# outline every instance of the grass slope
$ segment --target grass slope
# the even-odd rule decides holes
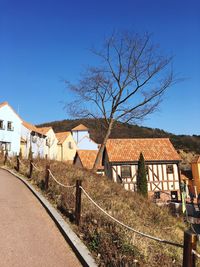
[[[94,256],[99,266],[117,266],[121,267],[138,266],[155,266],[175,266],[177,267],[182,265],[182,249],[150,240],[132,232],[117,224],[103,214],[82,193],[82,208],[81,223],[79,227],[72,224],[74,230],[88,247]],[[159,207],[136,193],[125,191],[120,184],[116,184],[104,177],[97,176],[91,172],[82,169],[78,169],[71,165],[55,161],[50,163],[52,174],[62,183],[68,185],[74,185],[77,179],[81,179],[83,187],[96,202],[110,214],[124,223],[140,231],[161,238],[183,244],[183,231],[185,226],[181,218],[174,218],[166,207]],[[66,189],[56,184],[52,178],[50,178],[50,186],[47,192],[42,191],[46,196],[62,213],[65,218],[73,222],[73,214],[75,199],[75,188]],[[31,182],[42,189],[44,184],[45,168],[46,161],[36,159],[34,163],[40,171],[34,170]],[[26,175],[28,172],[29,161],[22,160],[24,165],[21,165],[21,173]]]

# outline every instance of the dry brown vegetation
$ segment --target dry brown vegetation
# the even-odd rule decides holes
[[[122,227],[114,222],[103,214],[82,194],[82,208],[81,223],[78,228],[73,222],[73,214],[75,202],[75,188],[64,188],[55,183],[51,177],[48,192],[43,191],[44,186],[45,166],[46,162],[43,160],[34,160],[34,163],[41,172],[34,169],[31,183],[37,186],[45,195],[62,213],[66,220],[70,221],[73,229],[91,251],[99,266],[118,266],[122,267],[137,266],[182,266],[182,249],[151,240],[140,236]],[[128,225],[138,230],[157,237],[182,244],[183,242],[183,231],[185,226],[181,218],[176,218],[171,215],[167,207],[159,207],[136,193],[128,192],[124,190],[121,186],[110,181],[105,177],[101,177],[82,169],[78,169],[73,166],[63,163],[54,161],[50,163],[52,173],[61,183],[68,185],[74,185],[77,179],[81,179],[84,188],[97,203],[114,217]],[[20,168],[20,173],[26,176],[29,168],[29,162],[26,160],[22,160],[23,164]],[[8,167],[13,167],[13,163],[8,163]]]

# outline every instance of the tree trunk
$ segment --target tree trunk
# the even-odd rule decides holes
[[[114,119],[111,119],[109,124],[108,129],[105,136],[103,141],[98,152],[93,168],[93,171],[96,171],[99,164],[100,160],[102,160],[102,157],[104,149],[106,145],[107,141],[110,136],[113,126],[114,122]]]

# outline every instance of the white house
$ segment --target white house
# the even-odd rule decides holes
[[[21,133],[21,149],[22,157],[24,158],[28,158],[31,151],[33,159],[38,157],[43,158],[45,157],[46,135],[41,132],[37,127],[31,124],[24,121],[22,122]]]
[[[44,150],[45,157],[49,158],[47,159],[55,160],[57,159],[58,149],[58,145],[57,147],[58,141],[58,140],[55,133],[52,128],[52,127],[40,127],[36,128],[43,134],[46,136],[46,144]]]
[[[106,175],[115,182],[118,182],[122,184],[126,190],[136,191],[137,189],[136,181],[137,177],[138,162],[141,151],[142,152],[145,160],[147,180],[149,196],[156,199],[169,200],[173,199],[176,200],[180,199],[180,172],[179,167],[180,157],[176,151],[168,138],[149,138],[145,139],[109,139],[107,142],[103,157],[103,163]]]
[[[80,150],[98,150],[98,144],[93,141],[90,137],[89,130],[85,125],[81,124],[71,130],[72,134],[73,137],[77,145],[77,148]]]
[[[9,102],[4,102],[0,104],[0,149],[8,151],[9,156],[19,155],[20,149],[21,128],[22,120],[14,110],[8,103]]]

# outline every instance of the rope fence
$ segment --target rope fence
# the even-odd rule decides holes
[[[35,170],[37,170],[39,172],[43,172],[45,170],[39,169],[32,161],[31,164]]]
[[[200,260],[200,254],[196,251],[197,245],[197,238],[198,234],[193,227],[194,226],[189,222],[188,218],[187,209],[186,212],[186,219],[188,223],[190,223],[190,229],[185,231],[184,232],[184,243],[183,245],[176,242],[167,240],[145,233],[134,228],[122,222],[111,215],[98,204],[89,194],[84,188],[81,180],[76,180],[76,185],[67,185],[60,182],[58,180],[54,175],[51,170],[49,165],[47,164],[45,170],[40,169],[34,164],[32,160],[30,160],[29,173],[27,177],[31,178],[33,170],[34,169],[41,173],[45,171],[44,184],[44,190],[48,190],[49,184],[49,178],[51,177],[55,183],[64,188],[76,188],[75,194],[75,198],[74,215],[75,223],[79,226],[81,219],[81,191],[87,199],[99,210],[105,215],[113,221],[123,227],[143,237],[168,245],[174,246],[183,249],[183,267],[196,267],[195,262],[196,258]],[[17,156],[17,167],[14,168],[19,172],[20,170],[20,164],[27,167]],[[14,165],[13,161],[6,154],[5,156],[4,164],[5,166],[7,159],[13,167]]]
[[[52,173],[50,169],[48,169],[50,175],[57,184],[65,188],[74,188],[77,186],[75,185],[65,185],[59,182]]]
[[[27,167],[20,159],[18,156],[17,159],[18,159],[20,164],[25,167]]]
[[[199,252],[198,254],[196,250],[192,249],[192,253],[198,258],[200,259],[200,255]]]
[[[169,241],[152,236],[148,234],[146,234],[135,229],[129,226],[118,220],[112,216],[97,204],[89,195],[81,185],[80,187],[81,189],[87,198],[100,210],[106,215],[114,221],[122,226],[123,226],[129,230],[130,230],[142,236],[159,242],[167,244],[176,246],[182,248],[183,248],[183,245],[179,244],[178,243]]]

